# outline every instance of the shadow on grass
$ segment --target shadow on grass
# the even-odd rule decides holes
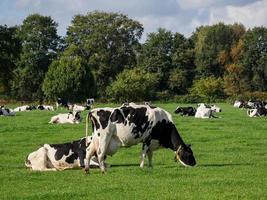
[[[136,163],[126,163],[124,164],[110,164],[110,166],[111,168],[116,167],[131,167],[140,166],[140,164]]]
[[[249,166],[254,164],[250,163],[224,163],[220,164],[216,163],[218,164],[198,164],[197,167],[220,167],[235,166]]]

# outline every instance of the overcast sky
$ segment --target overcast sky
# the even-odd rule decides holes
[[[0,25],[6,24],[10,26],[20,24],[29,14],[38,13],[51,16],[59,25],[58,30],[59,35],[65,35],[66,31],[66,27],[70,25],[71,18],[77,14],[84,14],[94,10],[120,12],[129,16],[129,17],[137,20],[143,24],[144,28],[143,41],[147,33],[156,31],[160,26],[174,32],[179,32],[188,37],[199,25],[210,25],[219,22],[229,23],[240,22],[244,24],[248,28],[256,26],[267,26],[267,0],[0,0]]]

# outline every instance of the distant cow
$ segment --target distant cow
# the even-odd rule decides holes
[[[47,105],[39,105],[38,104],[37,109],[42,110],[54,111],[54,110],[53,106]]]
[[[96,101],[92,98],[90,98],[86,100],[86,105],[87,109],[90,109],[95,102]]]
[[[251,109],[247,110],[247,114],[249,117],[253,117],[266,116],[267,114],[267,109],[264,107],[258,107],[260,108]]]
[[[34,171],[50,171],[63,170],[67,169],[84,167],[84,161],[86,154],[86,141],[84,137],[82,139],[67,143],[59,144],[45,144],[37,150],[29,154],[26,158],[25,162],[25,166],[29,168]],[[99,167],[98,160],[94,156],[90,161],[90,167]],[[91,143],[91,137],[88,137],[87,145]]]
[[[246,104],[245,101],[241,100],[237,100],[235,101],[233,106],[237,108],[241,108],[245,107]]]
[[[69,109],[68,101],[66,99],[62,98],[58,98],[56,102],[56,108],[58,109],[60,106],[65,108]]]
[[[89,107],[87,106],[85,106],[74,104],[71,106],[71,109],[74,111],[76,111],[79,112],[77,111],[81,112],[89,109]]]
[[[35,110],[36,108],[36,106],[32,105],[28,106],[30,105],[26,105],[18,107],[17,106],[14,110],[15,112],[19,112],[28,111]]]
[[[6,108],[3,106],[1,106],[0,111],[0,116],[15,116],[15,113],[12,109]]]
[[[65,113],[63,114],[59,114],[57,115],[52,117],[49,123],[61,123],[59,124],[69,123],[73,124],[76,123],[76,124],[80,123],[81,119],[80,112],[78,112],[74,111],[74,112]]]
[[[199,106],[198,107],[196,111],[195,118],[215,118],[217,117],[213,114],[216,112],[221,112],[221,108],[218,107],[214,105],[210,106],[206,104],[202,103],[197,105]]]
[[[178,106],[174,112],[174,113],[179,114],[179,112],[181,116],[194,116],[196,112],[196,109],[192,107],[180,107]]]
[[[147,155],[148,157],[148,165],[152,167],[152,156],[154,151],[161,147],[168,148],[175,152],[176,160],[179,160],[184,166],[194,166],[196,162],[192,151],[190,145],[186,145],[180,136],[173,122],[170,114],[166,111],[160,108],[147,105],[139,105],[132,103],[115,108],[100,108],[94,109],[89,112],[89,116],[92,122],[94,132],[91,144],[87,148],[85,163],[85,170],[88,171],[88,162],[95,153],[99,160],[100,167],[102,172],[105,172],[105,167],[103,163],[103,160],[106,155],[112,155],[121,147],[129,147],[143,142],[142,159],[140,167],[144,167],[144,160]]]

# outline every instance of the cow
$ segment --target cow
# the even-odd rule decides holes
[[[47,105],[39,105],[38,104],[37,109],[42,110],[54,111],[54,110],[53,106]]]
[[[196,109],[192,107],[179,107],[179,106],[175,109],[174,113],[179,114],[179,112],[181,116],[194,116],[196,112]]]
[[[89,108],[91,107],[85,106],[80,105],[74,104],[70,106],[70,109],[74,110],[72,111],[77,111],[81,112],[87,110],[91,109]]]
[[[260,108],[249,109],[247,110],[247,114],[250,118],[251,117],[266,116],[267,114],[267,109],[264,107],[258,107]]]
[[[90,98],[86,100],[86,106],[88,110],[90,109],[95,102],[94,98]]]
[[[233,106],[236,108],[241,108],[245,107],[246,104],[245,101],[241,100],[237,100],[235,101]]]
[[[154,151],[161,147],[168,148],[174,151],[176,156],[175,158],[181,162],[184,166],[192,166],[197,165],[192,151],[190,145],[186,145],[180,136],[173,122],[170,114],[166,111],[157,107],[146,105],[139,105],[132,103],[120,107],[114,108],[97,108],[92,110],[87,114],[92,122],[93,129],[92,142],[86,149],[85,172],[89,172],[88,162],[93,155],[97,155],[102,173],[105,173],[104,158],[105,156],[115,154],[120,147],[129,147],[143,142],[142,157],[140,168],[144,167],[144,160],[147,154],[148,158],[148,166],[152,168],[152,156]]]
[[[199,106],[198,107],[196,111],[195,118],[218,118],[213,114],[216,112],[221,112],[221,108],[218,107],[214,105],[210,106],[206,104],[202,103],[201,103],[197,105]]]
[[[36,108],[36,106],[32,105],[28,106],[30,105],[23,105],[25,106],[20,106],[15,108],[14,111],[17,112],[29,111],[37,109]]]
[[[3,106],[1,106],[0,111],[0,116],[15,116],[15,113],[12,109],[6,108]]]
[[[69,109],[68,101],[66,99],[62,98],[58,98],[56,102],[56,108],[58,109],[60,106],[65,108]]]
[[[84,168],[84,161],[86,154],[86,143],[90,145],[92,137],[87,137],[87,143],[85,137],[78,140],[71,142],[60,144],[45,144],[37,150],[31,153],[26,157],[25,162],[25,166],[29,168],[34,171],[53,171],[69,169],[74,168]],[[99,167],[98,161],[95,156],[90,161],[90,167]]]
[[[78,112],[74,111],[74,112],[65,113],[63,114],[59,114],[55,116],[51,117],[51,119],[49,123],[53,124],[54,123],[58,123],[62,124],[66,123],[75,124],[73,123],[79,124],[81,120],[80,112]]]

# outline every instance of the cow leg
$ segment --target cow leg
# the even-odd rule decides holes
[[[86,155],[84,165],[85,165],[84,170],[86,173],[89,173],[89,163],[92,157],[96,152],[95,148],[94,147],[93,140],[90,145],[86,148]]]
[[[140,168],[143,168],[144,166],[145,159],[147,152],[148,148],[149,148],[147,144],[145,143],[143,143],[142,151],[141,155],[141,159]]]
[[[152,168],[153,167],[152,164],[152,160],[153,152],[150,148],[147,152],[148,158],[148,167]]]
[[[101,170],[102,173],[105,173],[106,170],[104,161],[105,159],[107,148],[108,147],[112,137],[112,132],[103,132],[99,135],[100,139],[99,148],[98,147],[97,155],[99,162],[99,166]]]

